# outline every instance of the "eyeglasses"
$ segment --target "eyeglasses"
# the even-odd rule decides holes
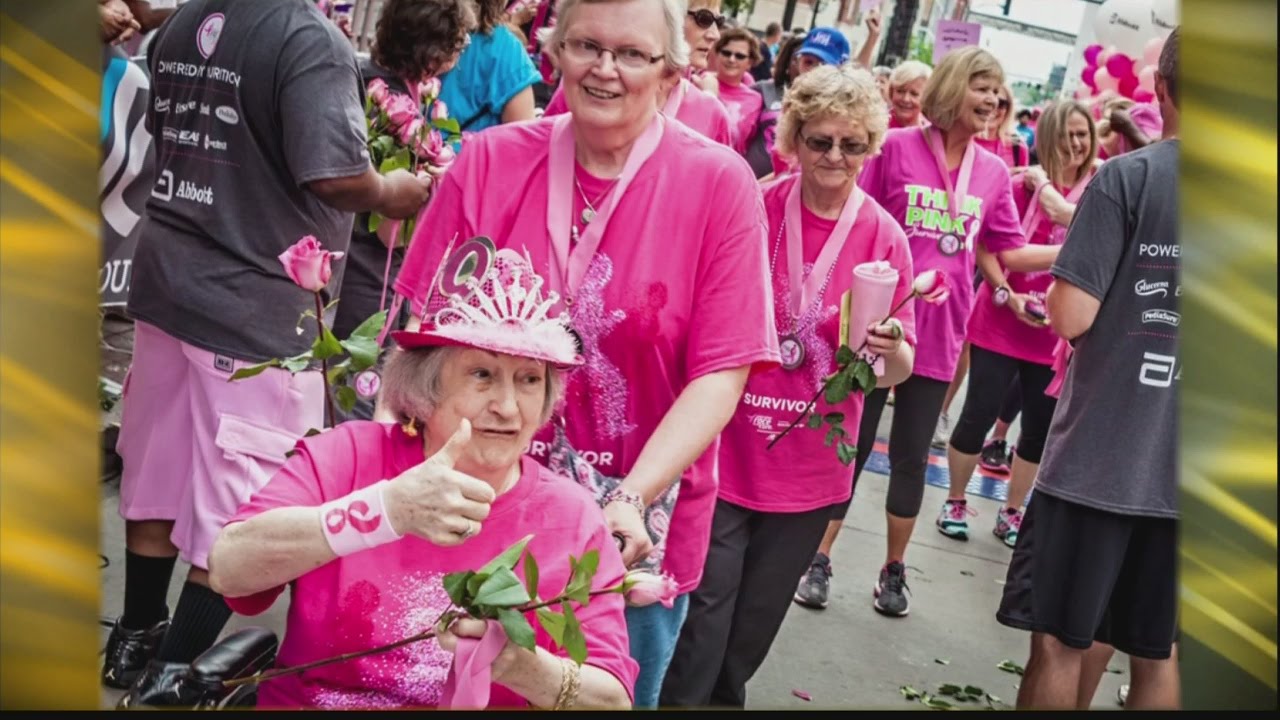
[[[710,10],[704,8],[694,11],[687,11],[687,15],[693,18],[698,27],[702,29],[709,29],[713,23],[720,29],[724,29],[727,22],[726,16],[722,14],[717,14]]]
[[[735,59],[739,61],[745,61],[750,57],[748,54],[731,51],[727,49],[723,49],[719,51],[720,56],[726,59]]]
[[[632,70],[641,70],[664,59],[664,55],[651,56],[645,51],[632,47],[606,48],[591,40],[579,39],[569,39],[561,42],[561,46],[566,52],[568,58],[572,61],[578,63],[595,63],[607,52],[613,55],[615,62],[618,66]]]
[[[797,135],[809,150],[820,155],[828,155],[836,143],[829,137],[816,136],[806,137],[797,131]],[[866,154],[870,148],[869,144],[850,140],[841,140],[839,150],[843,157],[856,157]]]

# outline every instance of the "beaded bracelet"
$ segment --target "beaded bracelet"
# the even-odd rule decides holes
[[[640,494],[623,490],[619,487],[612,490],[605,494],[601,503],[602,509],[615,502],[623,502],[635,508],[642,519],[646,513],[646,507]]]
[[[570,709],[576,705],[580,687],[580,681],[581,667],[570,658],[560,658],[562,669],[561,687],[553,709],[558,710]]]

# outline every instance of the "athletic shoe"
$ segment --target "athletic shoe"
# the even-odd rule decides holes
[[[150,627],[136,630],[125,628],[118,618],[113,626],[106,645],[104,662],[100,677],[102,684],[115,689],[126,689],[130,687],[157,653],[169,625],[169,619],[165,618]]]
[[[969,530],[967,518],[971,516],[977,516],[977,511],[968,506],[966,500],[956,500],[948,499],[944,504],[936,523],[938,530],[943,534],[954,539],[969,540]]]
[[[1004,508],[997,515],[993,534],[1011,548],[1015,547],[1023,516],[1020,510],[1012,508]]]
[[[1008,474],[1010,470],[1010,455],[1007,442],[1001,439],[992,439],[985,444],[981,451],[980,458],[980,466],[986,471],[997,474]]]
[[[946,448],[949,442],[951,432],[950,429],[949,417],[947,413],[942,413],[939,417],[932,441],[932,446],[936,448]]]
[[[901,562],[895,561],[883,566],[874,589],[875,598],[873,606],[876,611],[884,615],[894,617],[902,617],[908,615],[909,611],[908,587],[905,578],[905,567]]]
[[[819,551],[806,574],[801,580],[794,596],[794,601],[802,606],[815,609],[824,609],[828,603],[830,580],[832,573],[831,565],[829,557]]]

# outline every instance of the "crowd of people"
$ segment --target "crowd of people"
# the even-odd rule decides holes
[[[214,644],[232,613],[262,614],[288,589],[288,620],[276,665],[287,669],[419,634],[454,603],[441,578],[478,567],[525,535],[544,572],[527,580],[532,595],[551,598],[569,579],[565,558],[599,555],[591,588],[602,593],[637,568],[670,577],[673,598],[644,605],[605,593],[576,609],[588,653],[583,665],[542,628],[531,651],[508,637],[488,656],[489,707],[740,707],[791,606],[829,606],[834,545],[890,404],[885,552],[870,603],[880,616],[904,618],[912,606],[905,559],[922,505],[932,446],[944,446],[951,487],[934,525],[949,539],[969,539],[968,483],[978,466],[1010,478],[992,532],[1013,550],[997,621],[1032,633],[1019,707],[1086,709],[1115,648],[1131,657],[1130,707],[1177,707],[1176,535],[1178,31],[1165,41],[1152,105],[1114,98],[1019,108],[1000,60],[978,46],[955,49],[938,62],[872,66],[881,20],[873,10],[859,54],[834,26],[785,35],[775,22],[760,36],[725,17],[717,0],[384,0],[369,55],[354,52],[348,17],[315,0],[189,0],[161,13],[142,0],[101,0],[104,40],[145,50],[152,84],[146,124],[155,140],[155,184],[140,223],[128,312],[135,325],[134,357],[122,398],[120,514],[126,519],[125,607],[110,633],[101,679],[133,705],[163,704],[185,667]],[[426,641],[261,683],[259,708],[437,707],[450,701],[456,666],[492,637],[495,622],[462,617]],[[255,367],[312,348],[317,329],[298,317],[322,307],[277,258],[310,235],[334,263],[317,290],[337,338],[386,309],[375,387],[326,428],[327,384],[319,368]],[[385,93],[436,98],[461,132],[427,169],[377,167],[371,162],[368,111]],[[821,392],[851,351],[874,372],[874,387],[830,404]],[[165,602],[178,557],[191,567],[174,611]],[[888,312],[867,314],[876,283]],[[963,406],[952,423],[951,402],[967,381]]]

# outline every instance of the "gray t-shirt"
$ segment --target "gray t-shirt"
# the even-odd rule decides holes
[[[313,235],[330,251],[346,251],[351,238],[353,214],[328,207],[303,186],[310,181],[363,174],[369,165],[357,67],[351,43],[307,0],[190,0],[159,30],[148,55],[153,87],[148,123],[156,148],[156,178],[141,229],[128,308],[131,315],[197,347],[248,361],[296,354],[311,345],[315,324],[304,322],[302,335],[295,331],[301,312],[314,307],[314,296],[291,283],[276,256],[305,235]],[[337,262],[330,285],[332,296],[340,286],[343,263]]]
[[[1114,514],[1177,518],[1177,406],[1181,364],[1178,359],[1179,285],[1178,187],[1179,141],[1169,139],[1108,161],[1100,170],[1081,198],[1053,274],[1102,301],[1092,328],[1074,342],[1074,353],[1050,430],[1037,482],[1037,491]]]

